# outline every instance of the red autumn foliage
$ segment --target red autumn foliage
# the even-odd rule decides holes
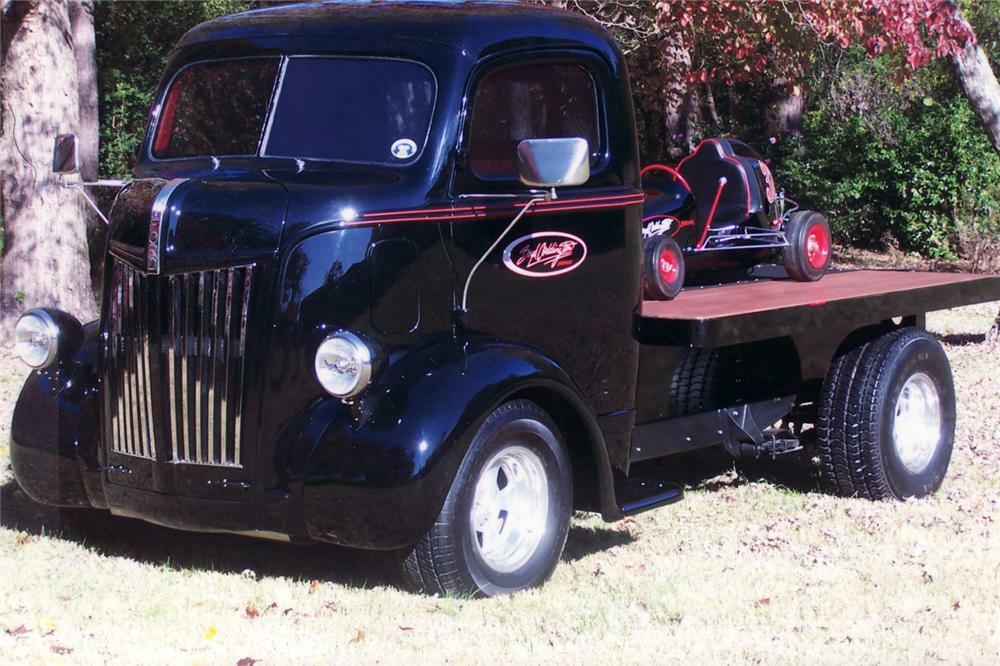
[[[873,55],[895,51],[909,67],[915,69],[925,65],[933,59],[953,56],[976,38],[973,30],[949,0],[763,0],[756,2],[697,0],[660,0],[656,5],[663,30],[682,30],[703,55],[702,62],[693,62],[688,83],[720,78],[726,84],[768,73],[795,80],[801,76],[816,42],[846,47],[856,43]],[[708,69],[705,64],[711,61],[715,67]]]

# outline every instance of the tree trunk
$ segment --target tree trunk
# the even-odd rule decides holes
[[[94,21],[94,5],[92,0],[69,0],[70,17],[78,83],[79,105],[79,142],[81,169],[81,176],[84,181],[92,181],[99,178],[98,151],[99,143],[98,89]]]
[[[661,94],[663,106],[663,117],[668,155],[663,157],[675,161],[686,153],[688,126],[686,108],[689,98],[685,77],[691,70],[691,54],[684,40],[685,35],[679,31],[671,31],[665,35],[659,44],[659,56],[660,66],[663,71]]]
[[[996,150],[1000,153],[1000,85],[986,55],[977,44],[970,43],[957,55],[952,57],[953,68],[973,109],[977,114],[984,129]],[[955,10],[958,16],[962,16],[956,5]]]
[[[791,85],[786,79],[779,77],[772,81],[767,94],[764,115],[766,133],[771,137],[779,140],[787,136],[800,136],[802,128],[803,100],[798,86]]]
[[[1000,312],[998,312],[996,319],[991,329],[987,334],[986,338],[987,342],[1000,343]]]
[[[50,171],[53,137],[57,134],[78,131],[79,103],[77,72],[67,3],[63,0],[37,0],[33,2],[14,2],[4,14],[2,30],[2,68],[3,104],[0,131],[0,200],[4,225],[3,259],[0,268],[0,325],[5,343],[16,319],[27,307],[58,306],[86,322],[96,316],[96,306],[91,286],[83,208],[78,193],[63,187]]]

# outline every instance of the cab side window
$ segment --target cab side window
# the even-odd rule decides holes
[[[475,92],[469,130],[468,165],[474,175],[481,180],[516,180],[516,147],[521,140],[534,138],[561,138],[578,137],[587,139],[593,157],[600,155],[601,147],[597,89],[593,78],[585,67],[569,63],[534,63],[500,69],[485,76]]]

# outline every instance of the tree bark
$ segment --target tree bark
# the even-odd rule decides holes
[[[977,114],[984,129],[996,150],[1000,153],[1000,85],[986,55],[976,43],[968,43],[960,53],[952,57],[953,68],[973,109]],[[956,5],[955,10],[958,17],[964,19]]]
[[[788,136],[801,136],[803,108],[803,100],[798,86],[791,85],[786,79],[779,77],[772,81],[767,94],[764,115],[766,133],[771,137],[778,139]]]
[[[988,342],[992,342],[996,343],[1000,342],[1000,312],[999,310],[996,319],[991,329],[987,334],[986,339]]]
[[[0,341],[9,342],[13,323],[25,309],[40,306],[57,306],[85,321],[95,318],[97,309],[91,284],[82,204],[78,193],[66,188],[50,173],[53,136],[79,130],[79,91],[68,4],[63,0],[36,0],[32,2],[16,2],[3,14],[2,37],[4,59],[0,73],[3,89],[2,125],[0,131],[0,198],[4,227],[4,242],[0,281]]]
[[[663,106],[663,117],[668,156],[663,156],[675,161],[685,154],[689,140],[688,136],[689,126],[687,108],[690,102],[687,85],[685,79],[691,68],[691,53],[685,42],[684,35],[681,31],[672,31],[667,33],[659,43],[659,60],[663,73],[661,95]]]
[[[69,14],[71,23],[78,84],[79,104],[79,146],[82,179],[86,181],[98,180],[99,175],[99,160],[98,156],[99,140],[98,91],[96,55],[96,43],[94,25],[94,7],[93,0],[69,0]]]

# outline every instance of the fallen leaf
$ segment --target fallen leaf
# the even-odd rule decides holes
[[[291,608],[287,608],[283,610],[282,615],[285,616],[286,616],[294,610]]]
[[[753,605],[756,607],[769,606],[771,602],[771,599],[767,597],[756,600]]]
[[[258,661],[250,657],[244,657],[237,661],[236,666],[253,666]]]
[[[30,632],[30,630],[26,628],[23,624],[13,629],[5,629],[6,633],[13,636],[20,636]]]
[[[319,581],[314,579],[310,583],[308,593],[311,594],[315,594],[318,589],[320,584]]]
[[[352,644],[359,643],[364,640],[365,636],[365,632],[362,630],[360,628],[352,639],[348,641],[348,644]]]
[[[205,640],[212,640],[217,634],[217,630],[214,625],[208,627],[204,635]]]
[[[413,627],[407,626],[399,626],[399,628],[400,630],[405,632],[408,631],[413,631]]]
[[[276,602],[272,602],[271,604],[266,607],[265,612],[272,610],[277,608],[278,606]]]
[[[261,614],[252,602],[246,606],[245,611],[246,616],[250,619],[255,619]]]
[[[73,652],[73,648],[67,647],[57,644],[51,646],[51,651],[57,654],[64,655],[69,654]]]
[[[15,546],[21,546],[26,544],[31,541],[31,535],[24,533],[20,533],[15,536]]]
[[[961,606],[960,601],[956,600],[956,602],[955,600],[951,606],[952,610],[959,610]]]

